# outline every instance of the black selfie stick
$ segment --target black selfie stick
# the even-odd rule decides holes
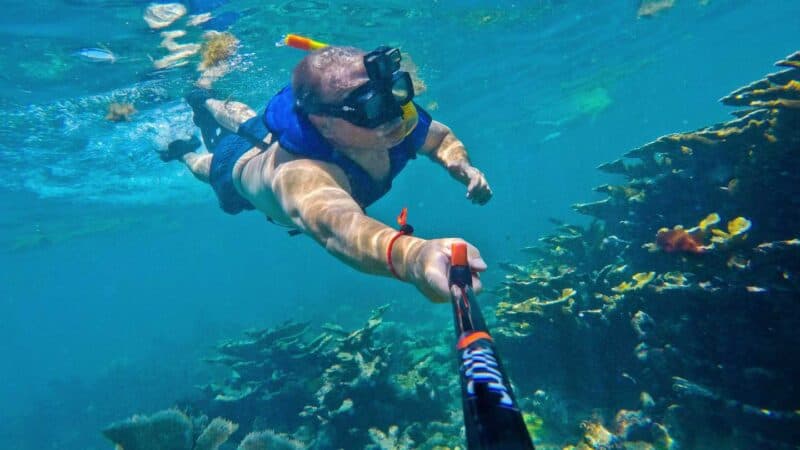
[[[466,243],[452,244],[451,266],[449,278],[456,330],[459,371],[468,450],[535,450],[502,365],[472,290],[472,275],[468,264]]]

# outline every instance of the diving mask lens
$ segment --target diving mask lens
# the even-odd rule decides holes
[[[382,96],[376,95],[370,95],[362,104],[362,111],[366,119],[363,123],[368,126],[377,122],[385,113],[386,106]]]
[[[403,105],[413,99],[414,93],[413,83],[408,72],[396,72],[393,76],[391,91],[396,102]]]
[[[406,72],[395,72],[390,85],[378,85],[371,81],[355,91],[343,103],[351,108],[352,114],[345,119],[359,126],[373,128],[402,116],[402,106],[410,102],[414,96],[414,90],[410,75]]]

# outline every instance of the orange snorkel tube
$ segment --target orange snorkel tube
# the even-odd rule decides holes
[[[321,49],[329,45],[303,36],[292,34],[288,34],[283,38],[282,42],[279,42],[279,45],[283,45],[306,51],[313,51]]]

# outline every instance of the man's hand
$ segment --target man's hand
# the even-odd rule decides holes
[[[464,171],[468,179],[466,197],[474,203],[482,205],[486,204],[492,197],[493,193],[483,173],[475,167],[469,166]]]
[[[411,272],[412,282],[427,298],[434,302],[446,302],[450,300],[449,277],[451,245],[456,242],[464,242],[460,239],[446,238],[425,241],[420,248],[414,260]],[[470,268],[473,274],[472,279],[473,289],[477,294],[483,288],[478,276],[478,272],[485,271],[487,267],[478,250],[468,243],[468,256]]]

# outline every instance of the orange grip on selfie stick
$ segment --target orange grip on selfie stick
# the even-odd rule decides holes
[[[461,243],[453,243],[451,246],[451,266],[468,266],[467,247],[466,243]]]

